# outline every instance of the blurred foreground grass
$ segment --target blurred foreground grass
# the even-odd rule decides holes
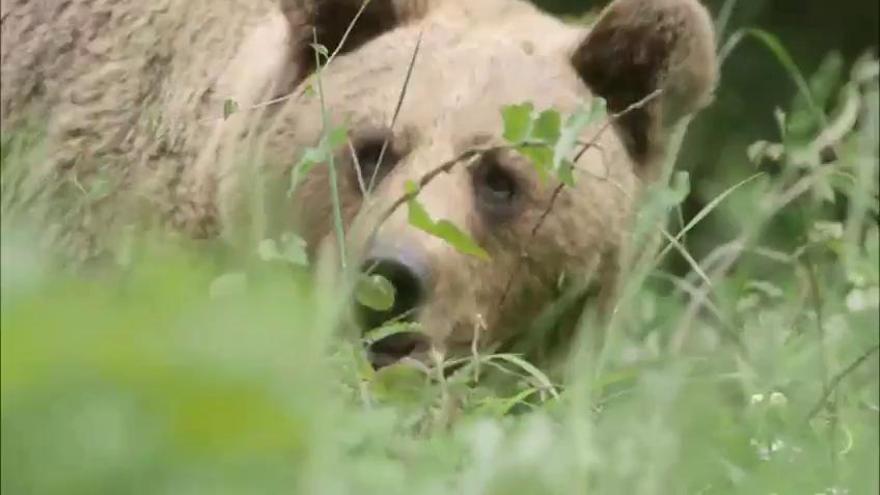
[[[795,296],[770,285],[728,283],[722,288],[739,294],[742,348],[719,342],[714,327],[696,333],[703,342],[676,356],[664,343],[672,329],[663,324],[683,309],[666,295],[645,289],[632,309],[645,335],[621,335],[613,341],[610,361],[600,373],[593,362],[580,367],[595,379],[572,380],[559,399],[521,408],[521,414],[502,414],[527,397],[486,394],[462,408],[455,389],[393,367],[376,376],[361,371],[352,349],[333,340],[316,291],[281,274],[258,275],[246,289],[211,296],[212,269],[186,253],[167,254],[139,262],[116,281],[91,281],[26,273],[28,253],[4,245],[2,313],[2,493],[401,493],[523,493],[875,493],[877,482],[878,403],[876,354],[832,386],[827,407],[807,418],[822,396],[824,384],[877,342],[877,308],[848,310],[843,298],[828,293],[823,334],[816,333],[816,314],[799,307]],[[22,280],[39,280],[32,284],[13,283],[11,272]]]

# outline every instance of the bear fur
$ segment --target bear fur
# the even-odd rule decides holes
[[[500,342],[548,304],[561,273],[598,272],[603,294],[612,294],[640,190],[661,175],[673,129],[709,102],[717,78],[714,39],[709,13],[695,0],[614,0],[591,27],[567,25],[522,0],[372,0],[362,9],[360,0],[2,0],[2,88],[0,106],[5,145],[21,129],[39,128],[46,139],[21,153],[24,171],[4,171],[3,218],[41,229],[53,245],[79,263],[109,253],[117,231],[145,211],[169,228],[195,238],[273,236],[295,230],[315,253],[322,242],[333,243],[333,207],[330,194],[330,167],[326,164],[301,177],[292,197],[287,195],[294,167],[304,150],[320,141],[326,122],[347,123],[349,142],[334,159],[351,264],[376,252],[420,259],[428,291],[417,317],[432,345],[450,354],[468,352],[477,332],[482,346]],[[501,106],[527,101],[568,114],[597,95],[607,100],[610,113],[625,112],[577,162],[575,188],[563,188],[544,218],[557,184],[540,180],[527,160],[511,151],[497,150],[442,173],[424,187],[418,198],[433,218],[449,220],[475,239],[491,256],[490,262],[463,254],[445,242],[409,225],[405,208],[399,208],[380,224],[379,219],[405,192],[405,185],[467,150],[502,145]],[[494,167],[515,184],[515,198],[498,213],[478,195],[481,167]],[[366,158],[388,141],[374,190],[364,195],[354,163],[362,149]],[[337,57],[315,79],[314,37]],[[255,226],[253,190],[265,221]],[[602,128],[602,122],[585,130],[586,140]],[[224,116],[231,100],[238,111]],[[412,61],[412,73],[400,97]]]

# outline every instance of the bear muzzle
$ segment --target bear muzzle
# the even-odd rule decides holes
[[[430,271],[427,259],[415,249],[394,247],[377,244],[370,249],[361,266],[364,273],[374,275],[380,275],[388,281],[394,289],[394,302],[390,309],[381,312],[357,303],[356,311],[359,323],[364,332],[377,328],[389,322],[416,321],[420,307],[426,302],[429,295]],[[387,336],[370,344],[368,350],[368,356],[372,365],[377,369],[394,363],[408,356],[426,351],[431,344],[428,337],[418,332],[402,332]]]

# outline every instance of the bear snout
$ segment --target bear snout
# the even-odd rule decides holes
[[[420,306],[423,302],[426,294],[427,272],[422,266],[404,258],[370,257],[365,260],[362,266],[364,273],[371,275],[378,275],[386,279],[394,289],[394,301],[392,307],[385,311],[379,311],[366,307],[361,307],[361,323],[365,330],[370,330],[378,327],[390,320],[398,320],[411,321]]]
[[[363,272],[370,275],[380,275],[390,283],[394,290],[394,302],[388,310],[381,311],[356,303],[359,323],[364,332],[377,328],[390,321],[414,321],[427,296],[429,275],[428,265],[424,258],[413,252],[406,251],[374,248],[361,264]],[[402,332],[387,336],[371,343],[368,348],[368,356],[373,366],[377,369],[394,363],[413,354],[425,351],[429,346],[429,338],[417,332]]]
[[[431,272],[428,256],[415,246],[399,242],[389,243],[374,241],[363,257],[361,268],[362,272],[368,275],[379,275],[388,281],[394,290],[394,301],[389,309],[382,311],[362,305],[355,301],[357,321],[363,331],[367,332],[390,322],[409,322],[417,320],[420,309],[426,302],[430,292]],[[371,361],[377,366],[380,361],[386,365],[408,356],[427,347],[428,338],[414,332],[393,334],[370,344]]]

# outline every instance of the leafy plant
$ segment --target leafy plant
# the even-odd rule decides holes
[[[409,224],[414,227],[446,241],[460,252],[486,260],[490,258],[489,254],[468,235],[446,219],[434,220],[417,198],[419,190],[418,185],[411,181],[405,186],[409,197],[407,201]]]
[[[504,127],[503,136],[517,151],[530,159],[540,177],[545,178],[552,176],[569,186],[574,186],[574,152],[578,146],[588,146],[592,143],[579,143],[579,138],[587,127],[601,121],[606,117],[605,104],[603,99],[596,97],[566,118],[563,126],[562,117],[558,111],[552,109],[536,112],[531,102],[508,106],[502,109]]]

